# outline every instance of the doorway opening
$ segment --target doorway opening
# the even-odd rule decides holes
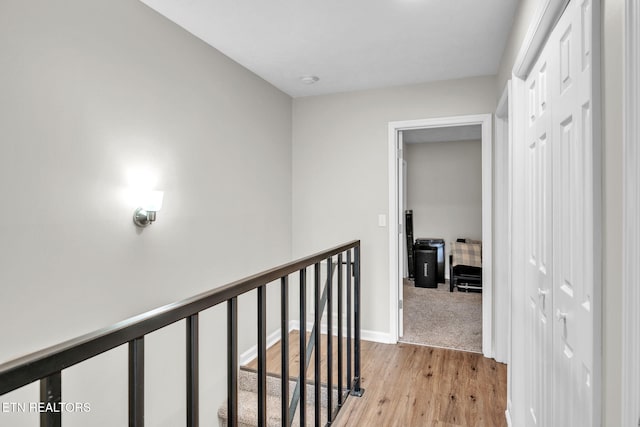
[[[404,293],[405,279],[408,275],[408,259],[411,255],[407,243],[405,212],[407,195],[406,153],[412,151],[404,141],[405,136],[409,138],[407,142],[416,142],[420,139],[431,138],[432,143],[470,138],[469,136],[461,138],[460,135],[477,132],[476,141],[480,139],[481,169],[481,183],[479,187],[482,200],[479,209],[481,213],[480,228],[475,232],[462,229],[441,232],[447,236],[414,236],[418,237],[435,237],[444,241],[446,252],[438,255],[445,258],[445,274],[452,271],[449,267],[450,240],[467,239],[482,241],[478,244],[481,249],[481,302],[482,306],[481,326],[481,351],[487,357],[492,357],[492,319],[493,315],[492,262],[492,131],[490,114],[406,121],[389,123],[389,202],[390,228],[390,314],[391,334],[397,342],[404,334]],[[449,293],[449,283],[438,285]],[[450,174],[456,174],[453,169]],[[478,240],[478,230],[481,238]]]
[[[481,281],[482,199],[481,125],[402,130],[403,146],[403,201],[405,217],[405,250],[403,298],[403,327],[402,342],[482,353],[482,285]],[[474,250],[474,260],[467,254],[463,266],[461,257],[452,255],[459,250]],[[459,276],[465,272],[464,279]]]

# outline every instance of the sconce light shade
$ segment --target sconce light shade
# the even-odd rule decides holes
[[[148,191],[143,195],[143,199],[141,204],[141,208],[148,211],[158,211],[162,209],[163,198],[164,192],[156,190],[157,191]]]
[[[141,195],[141,203],[139,208],[134,211],[133,219],[135,224],[140,227],[145,227],[156,221],[156,212],[160,210],[162,206],[164,191],[148,191]]]

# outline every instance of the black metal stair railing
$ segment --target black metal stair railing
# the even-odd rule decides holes
[[[129,375],[129,426],[144,427],[144,343],[145,335],[181,320],[186,322],[186,421],[188,427],[197,427],[199,423],[199,312],[223,303],[227,303],[227,426],[238,426],[238,296],[257,288],[258,335],[257,342],[258,364],[257,405],[259,426],[267,426],[266,345],[266,287],[279,279],[281,306],[281,418],[283,427],[291,424],[296,405],[289,405],[289,276],[298,272],[300,281],[300,357],[299,396],[299,411],[300,425],[306,425],[306,370],[311,354],[307,357],[306,320],[307,267],[314,266],[314,321],[309,345],[315,349],[314,384],[315,403],[314,414],[314,426],[320,426],[321,366],[321,343],[320,324],[326,303],[327,321],[327,425],[333,421],[348,395],[362,396],[360,364],[360,321],[361,307],[360,284],[360,241],[356,240],[225,285],[184,300],[155,309],[105,328],[19,358],[0,365],[0,396],[40,380],[40,402],[54,405],[62,403],[61,371],[126,343],[129,347],[128,369]],[[337,283],[337,338],[338,400],[335,409],[332,401],[333,338],[333,276],[337,265],[338,274]],[[43,411],[40,418],[40,427],[61,427],[61,411]],[[343,328],[346,330],[346,393],[343,393]],[[321,261],[327,261],[327,283],[320,296]],[[346,297],[346,310],[343,298],[343,292]],[[341,269],[346,265],[346,275]],[[346,328],[342,318],[346,316]],[[332,261],[337,255],[337,264]]]
[[[338,254],[336,264],[332,258],[327,259],[327,277],[320,299],[314,298],[314,310],[321,318],[326,306],[327,320],[327,378],[326,387],[328,391],[327,396],[328,422],[331,423],[338,411],[333,412],[333,321],[329,314],[333,314],[333,280],[337,269],[337,341],[338,345],[337,352],[337,376],[338,382],[337,387],[338,409],[343,405],[345,397],[343,382],[344,375],[343,368],[343,312],[351,325],[352,312],[344,313],[343,309],[344,303],[343,291],[344,287],[344,276],[342,267],[346,266],[347,270],[348,284],[347,289],[351,289],[351,278],[355,273],[351,259],[351,253],[347,252],[347,262],[343,262],[343,253]],[[320,334],[317,329],[321,326],[319,318],[315,318],[309,338],[306,344],[303,373],[309,368],[313,351],[320,342]],[[295,389],[291,398],[288,417],[282,417],[282,426],[291,426],[302,394],[301,385],[304,379],[301,373],[296,379]],[[321,382],[317,380],[320,376],[320,365],[321,349],[317,349],[314,364],[314,388],[315,414],[319,417],[320,409]],[[318,263],[314,267],[314,291],[321,278],[318,273],[320,268]],[[351,371],[351,348],[349,343],[347,356],[349,371]],[[349,387],[348,392],[361,397],[363,389],[357,391]],[[300,335],[300,349],[305,348],[305,337]],[[351,340],[351,326],[347,330],[348,340]],[[300,308],[305,311],[305,306]],[[307,299],[301,299],[301,303]],[[318,306],[315,301],[319,301]],[[350,302],[347,307],[351,307]],[[283,391],[283,396],[287,395]],[[314,423],[319,421],[314,419]]]
[[[317,328],[318,324],[314,322],[309,340],[306,344],[304,362],[304,367],[297,378],[295,387],[289,407],[288,423],[283,426],[292,425],[294,414],[297,408],[298,403],[300,399],[301,385],[304,379],[303,373],[308,369],[310,362],[312,353],[315,347],[316,341]],[[319,303],[319,312],[322,313],[327,304],[327,300],[331,295],[331,279],[335,270],[335,265],[329,260],[328,262],[327,281],[322,292],[322,296]],[[328,348],[327,353],[330,354],[331,336],[331,322],[328,322],[327,342]],[[328,375],[329,379],[327,387],[330,392],[332,387],[330,376],[331,363],[328,363]],[[300,346],[301,350],[305,346],[306,332],[304,337],[301,332],[300,337]],[[330,414],[331,412],[331,398],[329,396],[328,406]],[[331,302],[329,301],[328,313],[331,313]],[[314,375],[318,376],[318,371],[314,371]],[[305,307],[301,307],[301,310],[305,310]],[[318,403],[318,396],[315,396]],[[315,269],[319,268],[316,264]],[[301,297],[301,303],[304,301]],[[318,351],[316,354],[320,354]]]

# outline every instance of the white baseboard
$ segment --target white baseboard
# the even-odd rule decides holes
[[[257,344],[248,349],[240,355],[238,362],[240,366],[246,365],[257,357]],[[266,337],[266,347],[268,348],[276,343],[280,341],[281,337],[281,330],[282,329],[278,328]],[[289,324],[289,333],[294,329],[299,329],[299,323],[296,319],[296,321],[290,321]]]
[[[510,427],[512,427],[513,426],[509,409],[508,408],[505,412],[505,417],[507,422],[507,426]]]
[[[395,344],[390,335],[390,334],[377,331],[361,330],[361,339],[363,340],[388,344]],[[246,365],[257,357],[257,344],[248,349],[239,356],[239,366]],[[281,335],[281,329],[279,328],[267,336],[267,348],[280,341]],[[289,323],[289,332],[300,329],[299,320],[291,320]],[[326,334],[327,332],[327,327],[326,323],[321,323],[321,333]],[[313,322],[307,322],[307,332],[311,331],[313,327]],[[335,325],[331,335],[337,336],[337,329]],[[343,336],[346,336],[346,329],[343,329]]]
[[[363,340],[381,343],[388,344],[396,344],[397,342],[392,338],[391,334],[384,332],[375,331],[367,330],[361,330],[361,337]]]
[[[360,335],[362,340],[388,344],[394,344],[397,342],[392,339],[390,334],[383,332],[367,330],[362,329]],[[321,323],[321,333],[326,335],[327,331],[327,327],[326,323]],[[307,322],[307,332],[311,331],[313,327],[313,322]],[[337,336],[337,329],[334,322],[334,327],[332,331],[332,335]],[[346,336],[346,327],[343,330],[343,336]]]

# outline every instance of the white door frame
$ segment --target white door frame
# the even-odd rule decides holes
[[[511,258],[512,239],[511,220],[512,215],[511,204],[512,197],[511,124],[509,117],[511,85],[510,79],[506,84],[495,113],[494,174],[494,189],[493,238],[494,258],[501,261],[495,263],[493,272],[494,276],[494,331],[493,342],[494,354],[496,361],[509,364],[510,359],[511,309]]]
[[[511,220],[512,225],[511,270],[512,285],[511,290],[511,344],[508,371],[507,422],[509,426],[525,426],[525,383],[524,379],[526,374],[525,361],[526,356],[524,331],[525,325],[525,290],[523,285],[526,281],[526,276],[524,272],[526,268],[526,228],[525,213],[526,198],[524,190],[525,184],[525,178],[523,173],[513,173],[512,191]],[[510,122],[512,129],[512,154],[511,160],[515,170],[519,159],[526,155],[526,146],[521,141],[526,140],[525,132],[527,117],[522,115],[517,106],[527,102],[525,81],[513,75],[511,82],[512,89],[510,107]]]
[[[640,32],[640,6],[636,0],[626,0],[625,12],[624,59],[624,127],[623,150],[624,155],[623,208],[623,275],[622,279],[623,297],[623,355],[622,376],[623,380],[622,411],[622,424],[630,426],[640,425],[640,367],[638,363],[640,356],[640,285],[638,260],[640,256],[640,172],[640,126],[638,122],[640,115]]]
[[[398,176],[397,155],[397,144],[398,132],[406,130],[471,125],[482,125],[482,214],[483,290],[482,294],[483,316],[482,333],[483,337],[482,350],[485,357],[493,357],[493,342],[492,319],[493,314],[492,281],[492,129],[492,114],[480,114],[437,118],[389,122],[388,128],[389,132],[388,156],[389,176],[389,232],[390,310],[390,335],[392,342],[398,342],[399,324],[399,289],[402,285],[399,281],[401,255],[398,250],[400,227],[401,219],[397,217],[399,212],[398,199],[401,183]]]

